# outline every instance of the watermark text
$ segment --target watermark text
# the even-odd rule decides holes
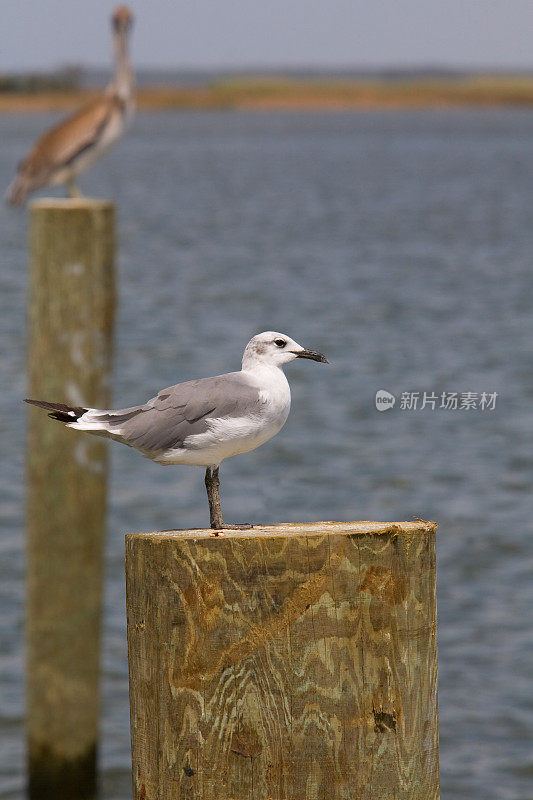
[[[433,411],[438,410],[479,411],[485,412],[495,411],[498,396],[498,392],[446,391],[441,392],[413,391],[405,391],[400,393],[398,406],[400,410],[411,411],[429,409]],[[392,409],[397,401],[397,397],[386,390],[381,389],[376,392],[375,399],[375,406],[378,411],[386,411]]]

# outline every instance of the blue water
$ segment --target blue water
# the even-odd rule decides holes
[[[331,357],[330,368],[308,362],[288,367],[293,393],[292,416],[279,436],[252,454],[225,462],[221,470],[223,508],[227,518],[274,522],[311,519],[406,519],[414,515],[438,520],[438,589],[442,795],[450,800],[533,800],[533,676],[531,503],[533,407],[533,112],[506,111],[309,114],[147,114],[139,116],[129,137],[81,181],[86,193],[115,198],[119,207],[120,279],[114,395],[117,407],[144,401],[164,385],[238,368],[244,343],[258,330],[277,329]],[[24,418],[21,398],[25,396],[26,214],[0,210],[0,341],[1,532],[0,536],[0,798],[21,800],[23,789]],[[187,468],[163,469],[114,444],[109,524],[103,666],[102,783],[104,800],[130,798],[129,737],[123,567],[124,532],[207,525],[207,509],[201,471]],[[8,184],[15,162],[52,117],[3,115],[0,119],[0,187]],[[495,410],[401,410],[402,392],[497,392]],[[377,389],[386,389],[399,397],[393,410],[379,414],[373,401]]]

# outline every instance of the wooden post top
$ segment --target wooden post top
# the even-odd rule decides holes
[[[393,535],[404,534],[408,536],[419,534],[435,533],[438,525],[432,521],[417,520],[415,521],[385,522],[368,521],[344,522],[327,521],[303,523],[286,523],[269,526],[255,526],[251,529],[243,530],[222,530],[216,537],[212,529],[193,529],[130,533],[126,535],[126,542],[141,541],[161,541],[189,539],[196,540],[200,539],[223,540],[242,539],[287,538],[303,536],[346,535]]]
[[[316,800],[439,800],[437,691],[435,523],[417,520],[404,522],[303,522],[220,532],[217,538],[205,529],[128,534],[126,544],[126,580],[134,800],[250,800]]]
[[[82,209],[103,210],[114,207],[114,202],[108,199],[104,199],[85,197],[74,198],[64,197],[47,197],[35,199],[28,204],[31,210],[76,210]]]

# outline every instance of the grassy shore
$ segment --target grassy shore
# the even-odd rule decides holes
[[[533,107],[533,77],[486,76],[460,80],[422,80],[400,81],[346,80],[302,81],[283,79],[259,78],[222,80],[203,86],[159,86],[143,87],[138,90],[137,101],[140,110],[205,110],[209,109],[246,110],[316,110],[449,108],[470,106],[491,107]],[[0,93],[0,111],[9,112],[52,111],[69,110],[90,99],[96,93],[88,90],[75,92],[13,93]]]

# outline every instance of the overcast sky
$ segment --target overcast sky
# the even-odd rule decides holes
[[[533,67],[533,0],[132,0],[130,5],[136,16],[133,44],[134,61],[138,66],[169,67],[325,66],[359,67],[429,65],[479,67]],[[115,4],[106,0],[1,0],[0,70],[48,69],[68,62],[100,66],[109,64],[109,39],[107,17]]]

